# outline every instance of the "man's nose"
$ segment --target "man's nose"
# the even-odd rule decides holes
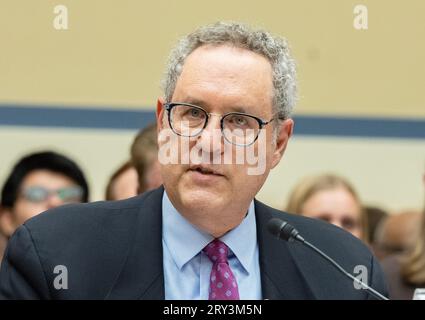
[[[220,121],[221,117],[217,115],[211,114],[206,127],[203,130],[196,144],[203,150],[201,151],[207,152],[213,154],[221,154],[222,150],[222,146],[223,138],[220,125]]]

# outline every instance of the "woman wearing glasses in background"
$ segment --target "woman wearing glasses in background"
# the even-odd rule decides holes
[[[86,179],[82,171],[75,162],[65,156],[52,152],[42,152],[29,155],[23,158],[14,166],[3,187],[1,192],[0,209],[0,231],[3,237],[8,238],[12,235],[15,230],[28,219],[51,208],[59,206],[66,203],[81,202],[87,202],[89,198],[89,191]],[[3,255],[0,251],[0,260]]]

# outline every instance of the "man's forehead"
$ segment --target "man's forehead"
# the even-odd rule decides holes
[[[258,54],[248,50],[225,45],[215,46],[206,45],[198,48],[191,53],[187,58],[183,66],[182,71],[178,79],[176,88],[180,95],[191,94],[193,89],[211,89],[229,96],[233,95],[236,99],[240,98],[242,92],[244,96],[256,93],[257,98],[255,100],[261,96],[267,99],[273,94],[273,82],[272,69],[268,60],[264,57]],[[196,104],[196,98],[189,102]]]
[[[172,98],[172,102],[181,102],[190,103],[202,107],[208,111],[218,113],[239,112],[251,114],[264,118],[270,116],[272,109],[274,91],[272,69],[268,60],[264,57],[249,50],[225,45],[214,46],[210,45],[204,45],[193,51],[187,58],[177,82]]]

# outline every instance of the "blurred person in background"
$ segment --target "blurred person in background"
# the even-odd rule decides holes
[[[112,175],[108,183],[105,196],[106,200],[123,200],[156,188],[162,184],[162,180],[158,158],[157,128],[156,123],[152,123],[138,132],[131,146],[130,153],[130,160],[119,167]]]
[[[377,228],[381,221],[388,217],[388,213],[384,210],[381,208],[373,206],[369,206],[367,205],[363,207],[364,216],[366,220],[367,229],[367,240],[369,244],[373,247],[375,246],[375,235]]]
[[[142,193],[159,187],[162,183],[162,179],[160,169],[160,164],[158,160],[157,123],[152,123],[140,131],[135,138],[131,148],[131,161],[138,174],[139,180],[139,186],[138,193]]]
[[[412,300],[416,288],[425,288],[425,207],[419,222],[420,228],[418,236],[414,242],[413,248],[404,253],[391,255],[382,261],[382,267],[386,275],[390,298],[400,300]],[[425,174],[423,180],[425,185]]]
[[[1,229],[1,224],[0,227],[0,265],[1,263],[4,251],[6,247],[7,243],[7,237],[6,237]],[[1,210],[2,210],[0,206],[0,216],[2,215]]]
[[[28,155],[19,160],[15,165],[6,180],[1,191],[0,212],[0,231],[7,240],[19,226],[23,224],[26,220],[31,218],[46,210],[68,203],[79,202],[87,202],[89,198],[89,190],[87,182],[82,171],[74,161],[58,153],[48,151]]]
[[[139,187],[138,174],[132,163],[129,161],[127,161],[118,168],[111,176],[107,185],[105,197],[106,200],[111,201],[127,199],[137,195]]]
[[[308,177],[302,180],[291,192],[286,210],[288,212],[323,220],[344,229],[365,242],[367,242],[367,232],[366,221],[360,200],[353,186],[345,179],[339,176],[331,174],[324,174],[322,175]]]
[[[376,230],[373,247],[376,257],[381,260],[390,255],[397,254],[402,254],[412,249],[416,242],[420,231],[420,226],[422,213],[420,211],[410,210],[406,210],[401,212],[393,214],[381,221]]]

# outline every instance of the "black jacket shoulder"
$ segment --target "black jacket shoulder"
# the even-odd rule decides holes
[[[16,231],[9,241],[2,267],[0,275],[0,297],[18,299],[68,299],[104,299],[113,285],[118,276],[135,236],[139,213],[143,215],[145,199],[150,198],[150,192],[140,196],[120,201],[108,201],[80,204],[71,204],[49,210],[29,220]],[[61,284],[62,279],[62,286],[66,286],[65,290],[55,290],[55,285]]]

